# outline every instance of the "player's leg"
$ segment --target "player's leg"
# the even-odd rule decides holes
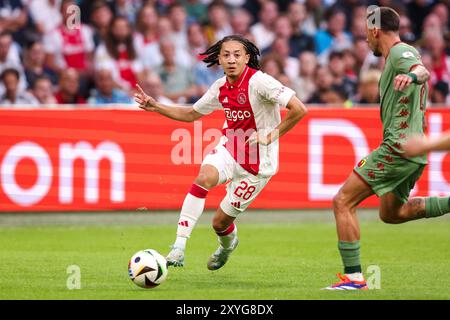
[[[235,217],[229,216],[219,207],[213,219],[212,225],[218,237],[219,247],[210,257],[207,262],[207,266],[209,270],[216,270],[223,266],[226,262],[231,254],[236,248],[238,244],[237,227],[234,223]]]
[[[209,258],[207,264],[208,269],[212,270],[216,270],[222,267],[227,261],[230,255],[236,248],[238,244],[237,227],[234,222],[235,218],[240,214],[246,210],[246,209],[263,189],[270,179],[270,177],[253,176],[242,169],[239,165],[235,165],[235,176],[227,186],[227,193],[220,205],[213,220],[213,227],[218,236],[219,247]]]
[[[406,203],[400,199],[395,193],[390,192],[380,197],[380,206],[379,215],[381,220],[386,223],[393,224],[397,224],[402,223],[413,220],[420,219],[425,217],[425,198],[416,197],[409,200]]]
[[[338,275],[341,281],[325,289],[332,290],[341,290],[362,289],[367,288],[362,273],[360,258],[360,233],[359,222],[356,213],[357,205],[366,198],[373,194],[372,188],[356,173],[353,171],[344,184],[333,199],[333,207],[336,223],[338,238],[338,246],[344,267],[345,276]]]
[[[450,197],[414,197],[409,199],[409,194],[416,182],[420,177],[425,166],[419,166],[408,177],[391,192],[389,192],[381,196],[380,215],[381,220],[387,223],[398,224],[417,219],[437,217],[450,212]]]
[[[179,266],[183,266],[184,262],[184,253],[186,246],[187,239],[189,238],[195,226],[197,221],[203,212],[206,198],[209,190],[218,184],[219,180],[219,172],[217,168],[208,164],[204,164],[200,169],[199,173],[185,198],[182,206],[177,229],[177,235],[176,240],[167,258],[168,265]]]

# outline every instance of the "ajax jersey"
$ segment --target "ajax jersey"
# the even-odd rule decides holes
[[[232,84],[228,82],[225,76],[217,80],[204,95],[193,106],[194,110],[204,115],[211,114],[214,110],[223,109],[226,120],[224,128],[222,141],[226,149],[241,167],[253,175],[268,176],[274,175],[278,168],[278,154],[279,144],[278,139],[267,146],[257,144],[250,146],[246,141],[252,133],[257,132],[262,135],[267,135],[281,123],[280,107],[285,107],[295,92],[284,86],[278,81],[269,75],[246,66],[240,78]]]

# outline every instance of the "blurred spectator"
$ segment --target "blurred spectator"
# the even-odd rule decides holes
[[[135,20],[136,14],[139,9],[142,5],[142,0],[116,0],[112,3],[114,3],[113,8],[114,14],[116,17],[119,16],[125,17],[133,26],[135,24]]]
[[[270,46],[275,39],[275,35],[273,29],[275,21],[278,15],[278,7],[276,2],[268,0],[262,3],[261,11],[260,9],[259,14],[259,22],[251,26],[250,30],[256,42],[256,46],[262,51]]]
[[[306,51],[315,51],[315,46],[313,37],[303,32],[303,24],[306,17],[306,10],[304,5],[300,3],[296,2],[292,2],[289,6],[288,17],[291,23],[292,28],[292,32],[289,43],[290,47],[290,55],[294,57],[298,57],[301,52]]]
[[[132,100],[130,96],[124,91],[114,87],[114,83],[111,71],[106,69],[100,69],[95,71],[95,88],[92,93],[88,101],[89,104],[99,105],[106,104],[131,104]]]
[[[354,17],[351,21],[351,34],[353,38],[364,37],[365,39],[366,35],[366,25],[367,21],[365,16],[361,18],[358,18]]]
[[[142,7],[138,12],[136,20],[136,33],[134,34],[134,38],[137,50],[140,52],[148,45],[157,42],[159,38],[158,31],[158,14],[153,5],[147,4]]]
[[[365,36],[364,38],[358,38],[354,39],[354,43],[353,50],[355,58],[355,69],[358,75],[370,69],[378,67],[379,60],[384,60],[374,56],[370,50],[367,43]]]
[[[41,76],[37,78],[36,78],[33,85],[32,90],[34,97],[38,100],[39,104],[45,106],[57,104],[57,102],[56,98],[53,93],[53,86],[51,80],[46,76]]]
[[[441,22],[441,29],[445,35],[447,33],[450,31],[449,6],[450,3],[446,5],[443,3],[438,3],[432,8],[432,13],[437,15],[439,18]]]
[[[45,35],[49,33],[61,25],[62,21],[61,8],[61,0],[31,0],[28,9],[31,16],[35,23],[38,30],[41,34]]]
[[[57,75],[50,69],[44,65],[45,61],[45,53],[44,48],[42,43],[37,41],[38,42],[31,43],[25,52],[24,57],[24,71],[26,78],[28,88],[34,87],[34,82],[39,78],[43,76],[47,77],[51,80],[52,84],[57,85]]]
[[[327,66],[319,66],[315,72],[315,78],[314,76],[315,82],[316,90],[315,92],[308,101],[308,103],[318,104],[321,103],[326,103],[324,97],[328,92],[333,90],[332,85],[333,87],[333,77],[330,70]]]
[[[450,56],[447,55],[445,49],[445,44],[444,39],[442,34],[437,31],[432,31],[426,33],[424,37],[424,41],[423,45],[425,49],[430,53],[432,59],[432,63],[431,76],[435,82],[443,81],[450,84]]]
[[[348,78],[355,82],[357,81],[358,77],[356,73],[356,59],[352,49],[346,49],[342,51],[345,74]]]
[[[290,19],[294,30],[302,30],[304,22],[306,18],[306,9],[304,3],[294,1],[289,4],[289,6],[287,14],[289,18]]]
[[[133,42],[131,25],[125,17],[115,17],[110,26],[105,43],[98,47],[95,54],[95,61],[96,69],[108,69],[112,71],[114,82],[123,90],[132,93],[140,75],[143,71],[143,65],[137,54],[136,48]]]
[[[409,18],[405,15],[400,15],[399,32],[400,40],[411,45],[415,44],[416,38],[411,27],[411,22]]]
[[[446,82],[442,81],[438,81],[433,87],[431,91],[431,102],[437,104],[446,104],[450,103],[449,94],[449,84]]]
[[[168,11],[168,17],[171,23],[172,29],[173,31],[171,36],[174,38],[174,42],[177,47],[182,50],[186,50],[188,46],[187,35],[187,16],[185,8],[180,3],[174,2],[169,6]],[[161,38],[164,35],[160,35]]]
[[[178,64],[186,68],[191,68],[193,64],[197,61],[196,52],[200,53],[206,45],[204,42],[206,42],[200,27],[197,23],[192,23],[188,29],[188,47],[175,46],[175,59]],[[153,71],[160,67],[163,62],[163,59],[160,48],[162,38],[170,41],[175,44],[176,38],[171,36],[169,32],[167,36],[161,36],[159,40],[146,45],[141,52],[141,59],[145,68],[145,69]],[[164,19],[161,17],[160,22]]]
[[[169,39],[160,39],[160,49],[163,60],[162,65],[157,69],[159,76],[160,76],[164,86],[164,94],[170,99],[178,103],[187,103],[192,97],[196,97],[196,90],[191,71],[187,68],[177,63],[175,53],[176,48],[173,42]]]
[[[80,79],[77,70],[73,68],[69,68],[62,71],[60,75],[59,82],[59,91],[55,95],[58,104],[85,104],[86,100],[79,94],[79,83]]]
[[[11,33],[14,40],[20,43],[26,41],[25,28],[28,22],[28,14],[21,0],[0,0],[0,32],[7,32]]]
[[[207,7],[204,2],[206,1],[194,0],[181,0],[180,2],[184,7],[188,17],[194,21],[196,21],[201,24],[207,22],[208,18],[208,11]]]
[[[361,75],[360,81],[358,85],[358,93],[354,101],[361,104],[378,104],[380,101],[379,89],[378,84],[382,73],[378,70],[373,69]]]
[[[158,74],[151,72],[149,72],[144,75],[142,83],[142,87],[145,92],[159,102],[166,105],[171,105],[175,103],[164,95],[164,88],[161,79]]]
[[[273,26],[273,28],[275,39],[280,38],[286,38],[289,42],[293,34],[293,28],[290,20],[287,15],[281,14],[275,20]]]
[[[352,24],[352,20],[359,20],[361,17],[360,11],[356,12],[356,8],[357,9],[361,8],[361,0],[336,0],[334,4],[333,3],[332,8],[336,8],[343,12],[345,15],[346,21],[345,30],[350,32]],[[365,12],[366,11],[364,7],[363,8],[363,12]],[[365,19],[365,14],[363,16]]]
[[[223,69],[218,65],[214,65],[210,67],[207,67],[207,64],[202,61],[198,61],[193,68],[193,80],[196,87],[196,96],[202,96],[216,80],[224,76]]]
[[[207,40],[199,23],[194,22],[189,25],[188,30],[188,48],[191,62],[190,60],[189,66],[192,66],[198,62],[202,60],[201,53],[205,52],[208,47]]]
[[[229,8],[234,9],[241,7],[242,7],[249,1],[243,0],[202,0],[203,3],[209,4],[215,1],[217,2],[219,1],[223,3],[224,3],[225,6]]]
[[[306,34],[311,35],[315,35],[318,30],[321,26],[321,22],[324,14],[324,7],[322,4],[322,0],[306,0],[305,3],[306,12],[306,16],[305,20],[303,24],[303,30]]]
[[[308,101],[312,96],[316,89],[315,81],[314,77],[317,65],[316,57],[314,53],[309,51],[304,51],[299,55],[300,67],[299,75],[293,82],[293,88],[296,92],[299,99],[304,102]]]
[[[208,16],[209,22],[205,28],[205,33],[209,44],[211,45],[215,43],[219,40],[228,35],[232,34],[232,28],[230,24],[230,20],[228,12],[225,6],[219,2],[213,2],[208,8]]]
[[[431,9],[431,1],[427,0],[412,0],[407,6],[407,12],[410,19],[413,23],[413,31],[416,37],[419,37],[421,32],[423,23],[425,18],[429,13]]]
[[[341,50],[352,47],[352,43],[351,38],[345,31],[346,19],[344,12],[337,8],[327,11],[327,25],[326,29],[322,29],[316,33],[315,37],[316,53],[323,57],[319,58],[322,63],[327,62],[327,57],[330,51],[335,50]]]
[[[289,56],[289,44],[288,39],[279,37],[275,39],[270,47],[270,52],[278,54],[282,61],[284,73],[288,76],[291,82],[298,77],[299,69],[299,63],[298,59],[293,57]]]
[[[44,47],[46,54],[46,65],[55,72],[58,73],[67,68],[73,68],[85,76],[89,76],[91,72],[94,46],[92,31],[86,24],[76,25],[76,21],[73,17],[73,12],[69,10],[70,6],[76,5],[74,0],[63,0],[61,3],[62,24],[52,31],[46,34],[44,38]]]
[[[422,35],[426,33],[431,32],[444,33],[444,29],[440,20],[439,16],[433,13],[430,13],[430,14],[426,16],[423,22],[422,29]]]
[[[329,60],[329,68],[331,73],[333,77],[333,86],[341,88],[342,91],[345,92],[345,97],[352,98],[355,93],[356,89],[356,82],[347,76],[346,73],[343,53],[339,51],[334,51],[330,53]]]
[[[27,92],[19,89],[19,82],[20,76],[19,72],[15,69],[11,68],[7,68],[1,73],[0,78],[3,84],[5,89],[5,93],[1,96],[0,100],[0,104],[15,105],[38,105],[38,101],[36,100],[34,96]]]
[[[232,33],[241,35],[247,38],[251,36],[250,30],[250,26],[252,22],[253,19],[250,13],[245,9],[237,8],[239,9],[235,9],[231,15],[231,19],[230,23],[232,28]]]
[[[15,43],[13,41],[11,34],[7,32],[2,32],[0,35],[0,72],[7,68],[12,68],[16,69],[19,73],[20,77],[19,84],[19,91],[26,90],[26,81],[19,53],[19,46]],[[5,92],[5,88],[1,82],[0,87],[0,96]]]
[[[284,70],[282,60],[280,56],[276,53],[270,53],[266,55],[261,59],[261,71],[270,75],[273,77],[285,86],[289,87],[293,87],[291,79],[287,76]]]
[[[170,37],[174,39],[175,42],[175,37],[174,30],[172,26],[172,24],[170,20],[167,16],[160,16],[158,20],[158,27],[157,27],[159,38],[166,38]]]
[[[294,57],[299,57],[296,53],[305,49],[298,46],[302,45],[298,38],[294,38],[293,33],[293,29],[292,24],[288,16],[284,15],[279,15],[275,21],[274,26],[274,31],[276,39],[282,38],[287,40],[288,46],[288,52],[289,56]]]
[[[90,17],[90,22],[93,28],[93,39],[96,49],[100,43],[104,43],[107,36],[108,30],[111,22],[113,18],[113,14],[109,6],[104,1],[100,0],[101,1],[95,1],[92,5],[92,9]]]

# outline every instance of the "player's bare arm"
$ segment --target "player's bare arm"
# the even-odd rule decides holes
[[[414,136],[410,137],[403,147],[404,153],[407,157],[412,157],[420,155],[430,151],[439,151],[450,150],[450,132],[446,132],[444,135],[439,138],[433,139],[428,139],[423,136]]]
[[[259,135],[255,132],[249,139],[249,143],[252,144],[257,142],[263,145],[268,145],[281,137],[294,127],[307,113],[307,110],[304,104],[294,95],[289,101],[286,107],[288,110],[286,116],[275,129],[266,135]]]
[[[430,73],[425,67],[421,65],[418,65],[414,67],[414,68],[410,73],[397,75],[394,80],[394,90],[398,91],[402,91],[403,90],[412,84],[412,83],[421,84],[425,83],[429,78],[430,77]]]
[[[140,108],[146,111],[159,113],[171,119],[186,122],[191,122],[196,120],[203,116],[202,114],[195,111],[192,107],[172,106],[166,106],[158,102],[152,97],[146,94],[141,87],[137,85],[138,92],[134,95],[135,101],[139,104],[139,108]]]

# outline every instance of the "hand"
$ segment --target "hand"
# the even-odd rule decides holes
[[[250,143],[248,144],[251,145],[258,143],[265,146],[269,145],[271,142],[269,138],[268,140],[268,137],[264,135],[259,135],[258,132],[253,132],[253,134],[247,139],[246,143]]]
[[[134,94],[135,101],[139,104],[139,108],[140,108],[146,111],[157,111],[157,104],[155,99],[150,96],[149,97],[137,83],[136,85],[138,92]]]
[[[426,137],[422,136],[413,136],[409,138],[407,142],[403,145],[404,155],[408,157],[412,157],[417,156],[423,154],[427,151],[426,147],[428,143],[426,142],[428,141]]]
[[[397,75],[394,79],[394,90],[399,91],[401,91],[406,88],[413,83],[413,79],[409,76],[405,74],[399,74],[401,75]]]

